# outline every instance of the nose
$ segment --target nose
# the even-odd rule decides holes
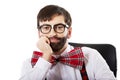
[[[52,28],[49,34],[50,37],[52,37],[56,35],[56,33],[53,28]]]

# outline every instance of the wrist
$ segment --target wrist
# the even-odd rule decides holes
[[[52,55],[50,54],[43,54],[42,58],[48,61],[50,61]]]

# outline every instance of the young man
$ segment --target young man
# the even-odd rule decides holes
[[[42,8],[38,14],[37,19],[37,24],[39,39],[37,43],[37,48],[38,46],[39,51],[34,51],[33,53],[33,57],[30,59],[25,61],[23,65],[22,74],[22,78],[21,76],[20,80],[89,80],[115,80],[115,78],[112,72],[109,68],[106,62],[99,53],[95,50],[87,47],[75,48],[73,46],[69,45],[67,39],[69,39],[71,37],[72,29],[71,24],[72,22],[70,14],[63,8],[55,5],[48,5],[43,8]]]

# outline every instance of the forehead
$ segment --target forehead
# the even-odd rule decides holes
[[[41,21],[43,22],[39,21],[40,26],[41,25],[46,24],[54,25],[55,24],[61,23],[65,24],[65,21],[64,16],[60,15],[58,16],[54,16],[50,21],[46,20],[48,21]]]

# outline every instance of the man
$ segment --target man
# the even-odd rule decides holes
[[[107,64],[100,54],[95,50],[87,47],[75,48],[73,46],[69,45],[67,39],[69,39],[71,37],[72,29],[71,24],[72,22],[70,14],[63,8],[56,5],[48,5],[43,8],[42,8],[38,14],[37,19],[37,24],[39,39],[37,43],[37,48],[38,46],[39,51],[34,51],[33,53],[33,57],[30,59],[25,61],[23,65],[22,74],[22,78],[21,76],[20,80],[89,80],[115,80],[115,78],[112,72],[109,68]],[[74,59],[68,58],[72,56],[72,57]],[[63,62],[67,62],[68,60],[68,64]],[[67,59],[64,58],[68,57],[67,58]],[[71,61],[73,60],[74,62]]]

